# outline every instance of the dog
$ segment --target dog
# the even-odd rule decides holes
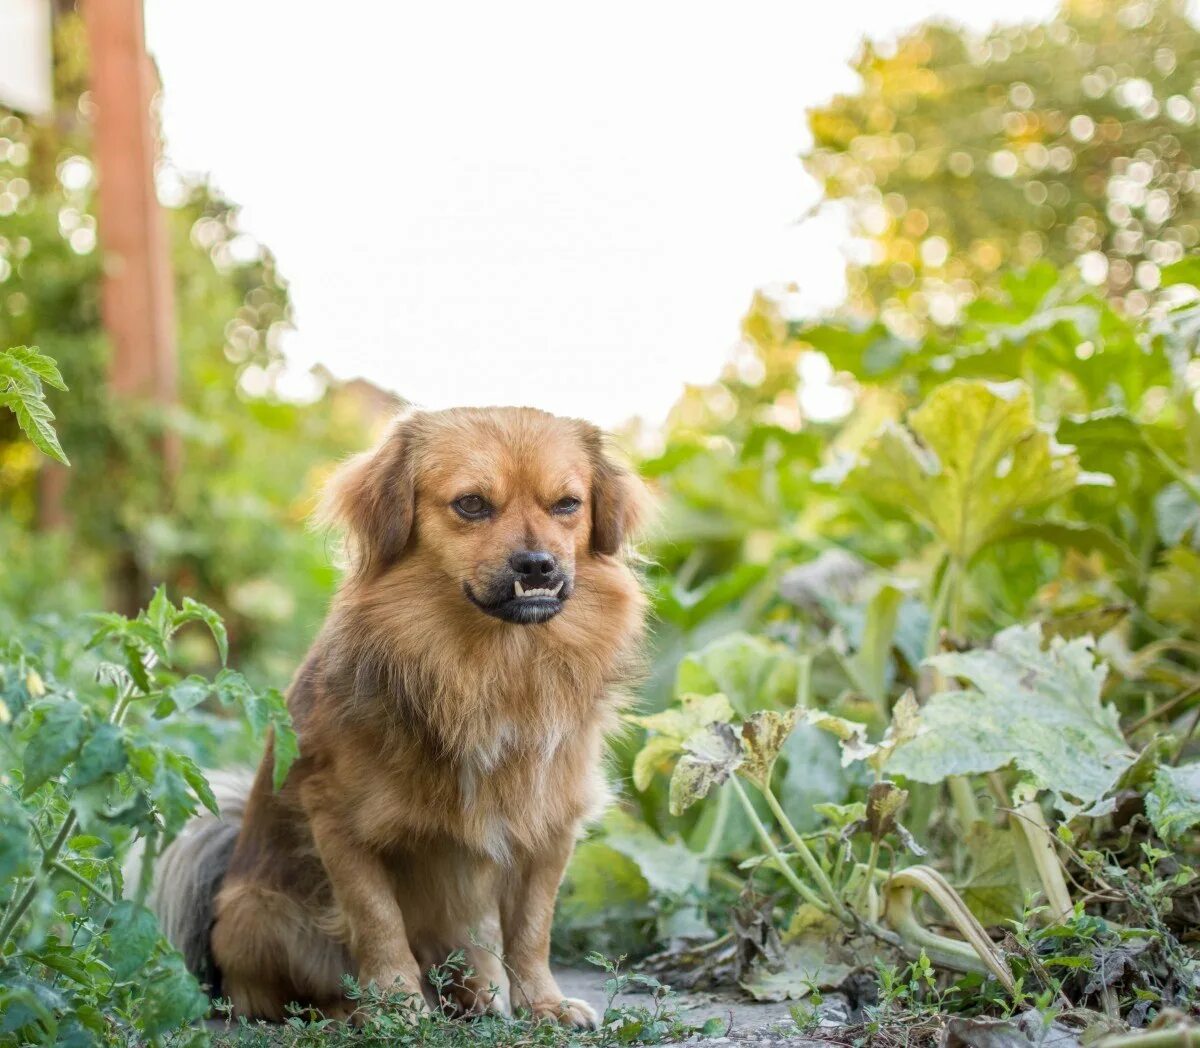
[[[249,791],[223,779],[222,818],[196,818],[162,855],[151,905],[193,972],[248,1019],[280,1020],[292,1001],[344,1018],[353,1011],[343,992],[342,976],[411,995],[414,1004],[472,1014],[524,1011],[577,1028],[595,1027],[597,1015],[586,1002],[563,997],[548,964],[555,896],[581,827],[607,803],[601,758],[638,663],[646,603],[627,551],[649,502],[644,482],[609,453],[599,429],[525,407],[416,412],[398,418],[375,448],[348,461],[334,474],[324,496],[325,517],[346,533],[347,569],[324,626],[288,690],[288,705],[299,739],[299,755],[276,792],[270,745]],[[437,998],[427,973],[457,949],[465,952],[463,973]]]

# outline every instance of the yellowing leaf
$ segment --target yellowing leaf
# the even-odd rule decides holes
[[[798,711],[793,709],[785,713],[770,711],[761,711],[748,718],[742,726],[742,740],[743,758],[739,773],[762,789],[769,788],[772,770],[781,748],[791,732],[796,722]]]
[[[632,769],[632,778],[636,789],[643,792],[648,788],[655,774],[668,769],[674,757],[683,751],[682,743],[677,738],[667,735],[656,735],[649,738],[635,758]]]
[[[671,814],[678,816],[694,803],[706,796],[713,787],[724,783],[744,758],[737,732],[727,723],[713,723],[691,737],[684,745],[684,753],[677,763],[670,782],[669,795],[669,807]]]
[[[679,697],[678,706],[673,706],[654,714],[646,715],[629,715],[626,720],[651,732],[681,741],[686,739],[698,730],[713,722],[727,722],[733,718],[734,710],[723,693],[704,694],[688,693]]]
[[[909,417],[907,426],[892,423],[869,444],[861,461],[845,478],[846,487],[904,510],[933,531],[957,560],[965,563],[990,542],[1006,534],[1020,511],[1063,495],[1080,481],[1078,461],[1072,450],[1058,445],[1035,423],[1030,392],[1024,384],[955,380],[937,387]]]

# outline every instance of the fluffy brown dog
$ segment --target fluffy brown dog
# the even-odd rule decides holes
[[[644,599],[621,550],[645,503],[642,483],[607,456],[595,427],[528,409],[463,409],[410,415],[399,420],[376,448],[348,462],[330,483],[328,512],[347,532],[350,567],[327,621],[287,697],[300,740],[300,754],[280,792],[274,792],[269,751],[243,804],[233,789],[225,822],[196,820],[164,856],[155,898],[165,929],[190,963],[242,1016],[278,1019],[292,1000],[343,1014],[342,974],[434,999],[424,972],[461,948],[474,972],[453,989],[456,1005],[465,1011],[507,1011],[510,1005],[581,1027],[596,1023],[587,1003],[564,999],[548,967],[549,934],[556,892],[582,822],[605,802],[601,757],[642,632]]]

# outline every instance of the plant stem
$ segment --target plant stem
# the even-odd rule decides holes
[[[112,896],[107,893],[87,877],[79,873],[61,860],[55,860],[52,865],[53,869],[73,879],[82,886],[112,907],[116,904]]]
[[[718,790],[716,814],[703,851],[701,855],[705,863],[710,863],[715,859],[721,844],[731,808],[731,792],[727,783]]]
[[[798,658],[798,669],[797,706],[801,708],[808,708],[811,704],[811,676],[813,657],[811,653],[803,653]]]
[[[803,899],[823,912],[829,912],[828,907],[810,887],[800,880],[785,859],[767,830],[738,779],[734,776],[729,783],[756,831],[765,850],[773,859],[787,882]]]
[[[947,556],[942,577],[936,591],[934,601],[931,609],[929,630],[927,635],[925,652],[927,658],[937,653],[940,631],[946,615],[947,604],[955,570],[954,561]]]
[[[851,918],[824,870],[804,839],[795,828],[771,790],[767,787],[761,790],[762,795],[809,872],[838,917],[846,923],[851,923]]]
[[[869,896],[870,888],[878,862],[880,843],[878,839],[873,838],[868,858],[867,868],[860,891],[860,901],[866,900]]]
[[[955,812],[964,836],[975,823],[979,821],[981,817],[977,800],[973,789],[968,778],[964,776],[950,776],[947,780],[947,784]]]

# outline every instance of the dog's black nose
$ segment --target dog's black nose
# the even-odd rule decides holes
[[[513,554],[509,560],[510,567],[525,582],[538,586],[550,581],[557,568],[557,563],[553,555],[546,551],[524,550]]]

